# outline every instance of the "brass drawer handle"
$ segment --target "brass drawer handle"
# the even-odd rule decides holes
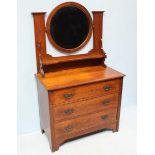
[[[64,98],[69,99],[73,97],[75,95],[71,93],[67,93],[69,94],[64,94]]]
[[[102,104],[105,105],[109,105],[110,104],[112,100],[111,99],[107,99],[103,101]]]
[[[72,114],[74,111],[74,109],[67,109],[63,111],[65,112],[63,113],[68,114]]]
[[[112,88],[112,86],[108,85],[106,86],[104,86],[104,90],[107,91],[111,90]]]
[[[66,132],[71,132],[73,130],[73,126],[71,125],[66,126],[64,129]]]
[[[102,114],[101,119],[104,120],[108,119],[108,115],[103,115]]]

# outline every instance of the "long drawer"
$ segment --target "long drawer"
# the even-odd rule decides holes
[[[65,89],[55,91],[50,93],[51,101],[52,99],[52,104],[55,106],[57,106],[70,103],[83,101],[86,100],[96,97],[99,97],[104,95],[113,93],[114,92],[119,92],[120,90],[120,79],[116,79],[114,80],[113,80],[102,82],[95,83],[87,85],[79,86],[71,88],[67,88]]]
[[[109,111],[104,111],[97,113],[80,117],[66,121],[55,123],[55,138],[69,137],[71,138],[72,136],[74,137],[75,135],[73,134],[78,134],[76,133],[86,130],[90,128],[97,128],[102,126],[103,128],[108,126],[107,125],[107,124],[111,124],[116,122],[116,120],[117,108],[115,108]]]
[[[111,94],[104,96],[103,96],[96,98],[92,98],[94,99],[79,102],[71,103],[59,106],[54,107],[54,117],[55,121],[63,121],[68,119],[75,118],[75,117],[83,115],[88,114],[105,110],[105,111],[110,109],[112,108],[116,108],[118,106],[119,94],[117,93],[113,93],[115,94]]]

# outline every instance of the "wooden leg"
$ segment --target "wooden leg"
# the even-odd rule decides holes
[[[118,132],[118,124],[115,124],[112,128],[112,132]]]
[[[41,129],[41,133],[44,134],[45,133],[44,129]]]
[[[54,145],[56,146],[52,146],[51,151],[54,152],[58,150],[59,150],[59,145]]]
[[[119,131],[115,128],[113,128],[112,131],[114,133]]]

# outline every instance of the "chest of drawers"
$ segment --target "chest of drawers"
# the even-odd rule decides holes
[[[118,131],[119,125],[120,108],[121,102],[121,97],[123,78],[124,75],[108,67],[98,66],[93,66],[89,67],[86,67],[66,70],[55,72],[46,73],[43,79],[38,73],[36,76],[38,86],[40,119],[40,124],[42,132],[46,134],[49,140],[52,151],[58,150],[59,146],[65,142],[81,136],[99,131],[103,129],[110,129],[114,132]]]

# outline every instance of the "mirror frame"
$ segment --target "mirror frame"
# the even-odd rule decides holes
[[[66,2],[64,3],[63,3],[59,5],[49,14],[46,24],[46,28],[47,36],[50,42],[54,47],[60,51],[68,53],[75,52],[79,50],[85,46],[87,44],[91,37],[92,33],[92,27],[93,27],[92,23],[92,19],[88,11],[85,7],[80,4],[73,2]],[[87,17],[89,21],[90,25],[89,23],[89,31],[87,36],[85,40],[77,47],[69,49],[65,48],[62,47],[57,44],[54,40],[50,32],[50,29],[51,21],[53,17],[57,12],[59,10],[64,7],[66,6],[71,6],[76,7],[83,11]]]

